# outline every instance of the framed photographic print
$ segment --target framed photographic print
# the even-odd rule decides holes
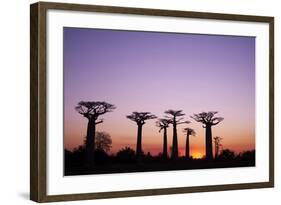
[[[30,196],[33,201],[43,202],[183,193],[273,187],[274,183],[274,23],[274,17],[210,13],[87,5],[39,2],[31,5],[31,56],[31,139]]]

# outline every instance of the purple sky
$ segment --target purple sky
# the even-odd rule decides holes
[[[133,31],[124,31],[93,29],[64,28],[64,122],[65,126],[64,133],[65,147],[70,149],[82,143],[86,132],[86,120],[73,109],[80,100],[106,101],[117,106],[116,110],[103,116],[105,122],[97,127],[97,131],[107,131],[113,138],[113,151],[128,145],[135,149],[136,135],[136,125],[124,117],[134,111],[149,111],[160,117],[164,116],[163,112],[168,109],[183,109],[187,119],[193,122],[187,126],[194,128],[197,133],[197,137],[191,139],[191,146],[200,153],[204,148],[204,131],[201,125],[188,117],[192,114],[203,111],[219,111],[219,115],[226,119],[213,129],[213,134],[223,137],[222,145],[226,148],[231,148],[238,151],[255,147],[255,37],[249,37],[183,34]],[[155,121],[151,120],[143,127],[143,151],[160,152],[162,147],[162,135],[155,126]],[[182,132],[183,126],[178,128],[179,136],[179,147],[184,146],[184,136]],[[169,143],[172,137],[170,133]]]

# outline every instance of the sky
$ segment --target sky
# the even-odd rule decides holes
[[[189,34],[131,31],[112,30],[64,27],[64,44],[64,147],[70,150],[82,144],[86,135],[87,119],[76,112],[75,107],[79,101],[104,101],[114,104],[117,108],[113,111],[100,117],[105,121],[97,126],[97,131],[103,131],[109,133],[112,139],[112,146],[111,153],[115,153],[122,148],[128,146],[134,149],[136,145],[137,125],[125,117],[134,111],[143,112],[150,112],[161,118],[165,116],[164,111],[170,109],[183,110],[185,119],[192,122],[187,125],[178,125],[179,153],[183,156],[185,147],[185,136],[182,129],[188,127],[193,128],[197,134],[190,137],[191,156],[198,157],[203,156],[205,151],[205,131],[201,124],[191,119],[190,115],[204,111],[218,111],[217,116],[225,118],[222,122],[212,128],[213,137],[218,136],[223,138],[221,142],[224,149],[228,148],[236,152],[255,149],[255,37]],[[145,153],[149,152],[154,155],[162,151],[163,135],[155,125],[155,120],[149,120],[143,127],[143,133],[142,148]],[[172,129],[171,126],[168,130],[168,147],[172,145]]]

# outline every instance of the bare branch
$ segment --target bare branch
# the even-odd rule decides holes
[[[182,124],[187,124],[192,123],[190,121],[186,121],[180,122],[177,121],[177,125]]]
[[[101,120],[97,122],[94,124],[98,124],[103,123],[103,120]]]
[[[213,118],[212,121],[212,125],[216,125],[225,119],[221,117],[215,117],[217,118]]]

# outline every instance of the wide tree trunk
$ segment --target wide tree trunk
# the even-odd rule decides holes
[[[136,155],[137,161],[140,161],[141,160],[142,150],[142,125],[138,125],[137,140],[136,151]]]
[[[164,128],[163,143],[163,158],[166,159],[168,158],[167,147],[167,129],[165,126]]]
[[[213,158],[212,142],[212,134],[211,125],[206,125],[206,137],[205,135],[206,139],[206,160],[212,160]]]
[[[186,159],[189,159],[190,158],[190,154],[189,143],[189,134],[187,134],[186,139],[186,146],[185,153]]]
[[[174,159],[177,159],[178,157],[178,143],[177,134],[176,123],[174,119],[173,128],[173,136],[172,151],[172,156],[170,156]]]
[[[94,120],[89,119],[87,128],[86,145],[85,162],[87,167],[93,167],[94,165],[94,161],[95,143],[95,135],[96,125]]]

